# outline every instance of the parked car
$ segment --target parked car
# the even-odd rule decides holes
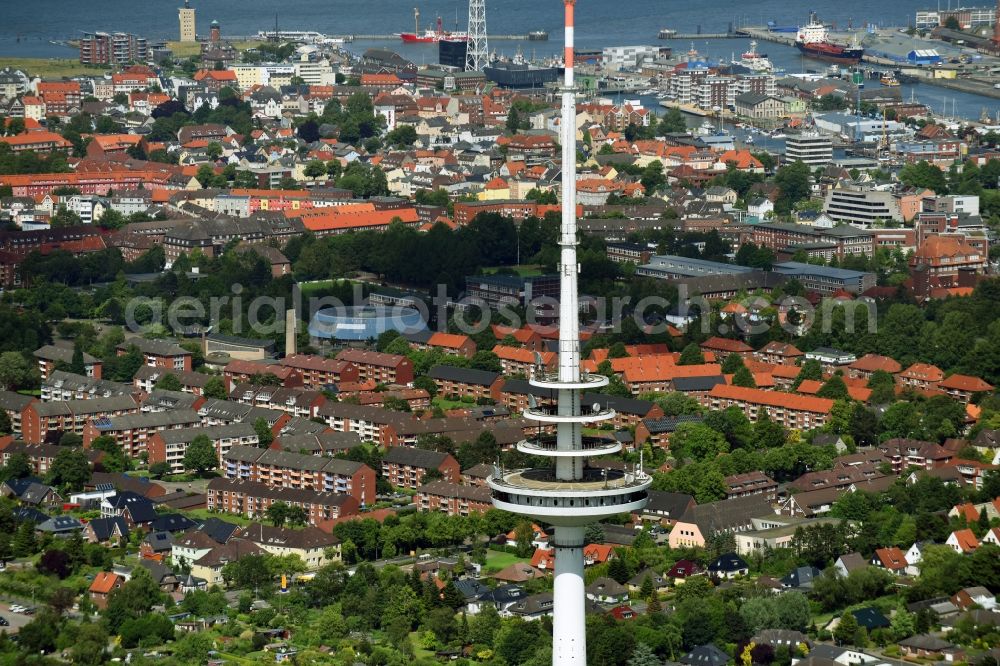
[[[5,618],[1,616],[0,617],[0,626],[9,626],[9,621]]]

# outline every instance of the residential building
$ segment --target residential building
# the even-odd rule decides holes
[[[189,409],[178,409],[166,411],[127,414],[115,416],[95,417],[88,420],[82,432],[85,447],[90,447],[95,438],[105,436],[112,437],[128,457],[137,459],[144,453],[148,454],[148,442],[153,435],[160,431],[195,427],[201,425],[201,419],[196,411]]]
[[[719,532],[742,532],[753,528],[752,518],[763,517],[774,514],[770,501],[765,495],[753,495],[732,500],[725,500],[693,506],[678,519],[670,533],[668,542],[671,548],[696,547],[704,547],[707,538]]]
[[[412,502],[422,511],[432,511],[444,513],[450,516],[460,515],[465,517],[474,512],[484,513],[492,508],[491,491],[488,487],[463,485],[446,481],[434,481],[419,486]]]
[[[299,453],[286,450],[264,449],[241,444],[233,447],[222,455],[220,471],[229,479],[254,481],[275,488],[308,489],[322,492],[352,495],[362,506],[374,504],[376,499],[376,472],[363,463],[335,458]]]
[[[826,165],[832,162],[833,156],[832,141],[828,136],[817,133],[804,132],[799,134],[790,136],[786,139],[785,157],[788,162],[800,161],[813,168]]]
[[[704,406],[713,410],[725,409],[731,406],[739,407],[751,421],[756,421],[760,413],[767,413],[770,419],[789,429],[807,430],[823,425],[826,421],[835,401],[828,399],[719,384],[715,386],[701,401]]]
[[[251,518],[262,518],[273,503],[282,502],[289,506],[300,507],[306,512],[308,525],[316,526],[340,518],[356,515],[361,505],[352,495],[289,488],[273,488],[262,483],[242,480],[216,478],[208,481],[206,506],[209,510],[235,514]]]
[[[413,382],[413,368],[412,363],[406,356],[350,349],[346,349],[337,354],[336,360],[352,364],[358,369],[358,381],[374,381],[381,384],[394,384],[407,385]]]
[[[431,472],[440,473],[442,479],[452,483],[459,483],[461,474],[460,466],[456,459],[449,454],[440,452],[402,446],[389,447],[383,457],[381,474],[394,486],[415,490],[425,483],[424,478]]]
[[[164,430],[153,433],[147,440],[148,461],[150,465],[161,462],[168,463],[173,474],[179,474],[185,472],[184,458],[188,448],[193,440],[199,436],[207,437],[215,449],[220,469],[222,469],[225,457],[233,447],[255,446],[259,445],[259,437],[252,423],[244,422],[225,425],[205,426],[200,424],[195,427]]]

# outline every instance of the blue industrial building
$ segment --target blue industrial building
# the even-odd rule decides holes
[[[319,340],[366,341],[375,339],[381,334],[389,330],[395,330],[403,334],[417,333],[426,330],[427,326],[420,312],[414,308],[402,306],[370,306],[333,307],[320,310],[314,315],[308,329],[311,338]]]

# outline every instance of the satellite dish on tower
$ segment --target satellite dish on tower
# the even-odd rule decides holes
[[[533,409],[537,408],[537,401],[534,395],[529,394],[528,399],[529,406],[532,410]]]
[[[592,412],[597,413],[601,411],[601,406],[599,402],[595,402],[592,406]]]
[[[544,365],[543,359],[541,355],[538,351],[534,351],[534,357],[535,365],[541,367]]]

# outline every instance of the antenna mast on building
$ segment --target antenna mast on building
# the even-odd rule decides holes
[[[486,23],[486,0],[469,0],[469,8],[468,31],[466,60],[465,67],[466,71],[482,71],[489,63],[489,56]]]

